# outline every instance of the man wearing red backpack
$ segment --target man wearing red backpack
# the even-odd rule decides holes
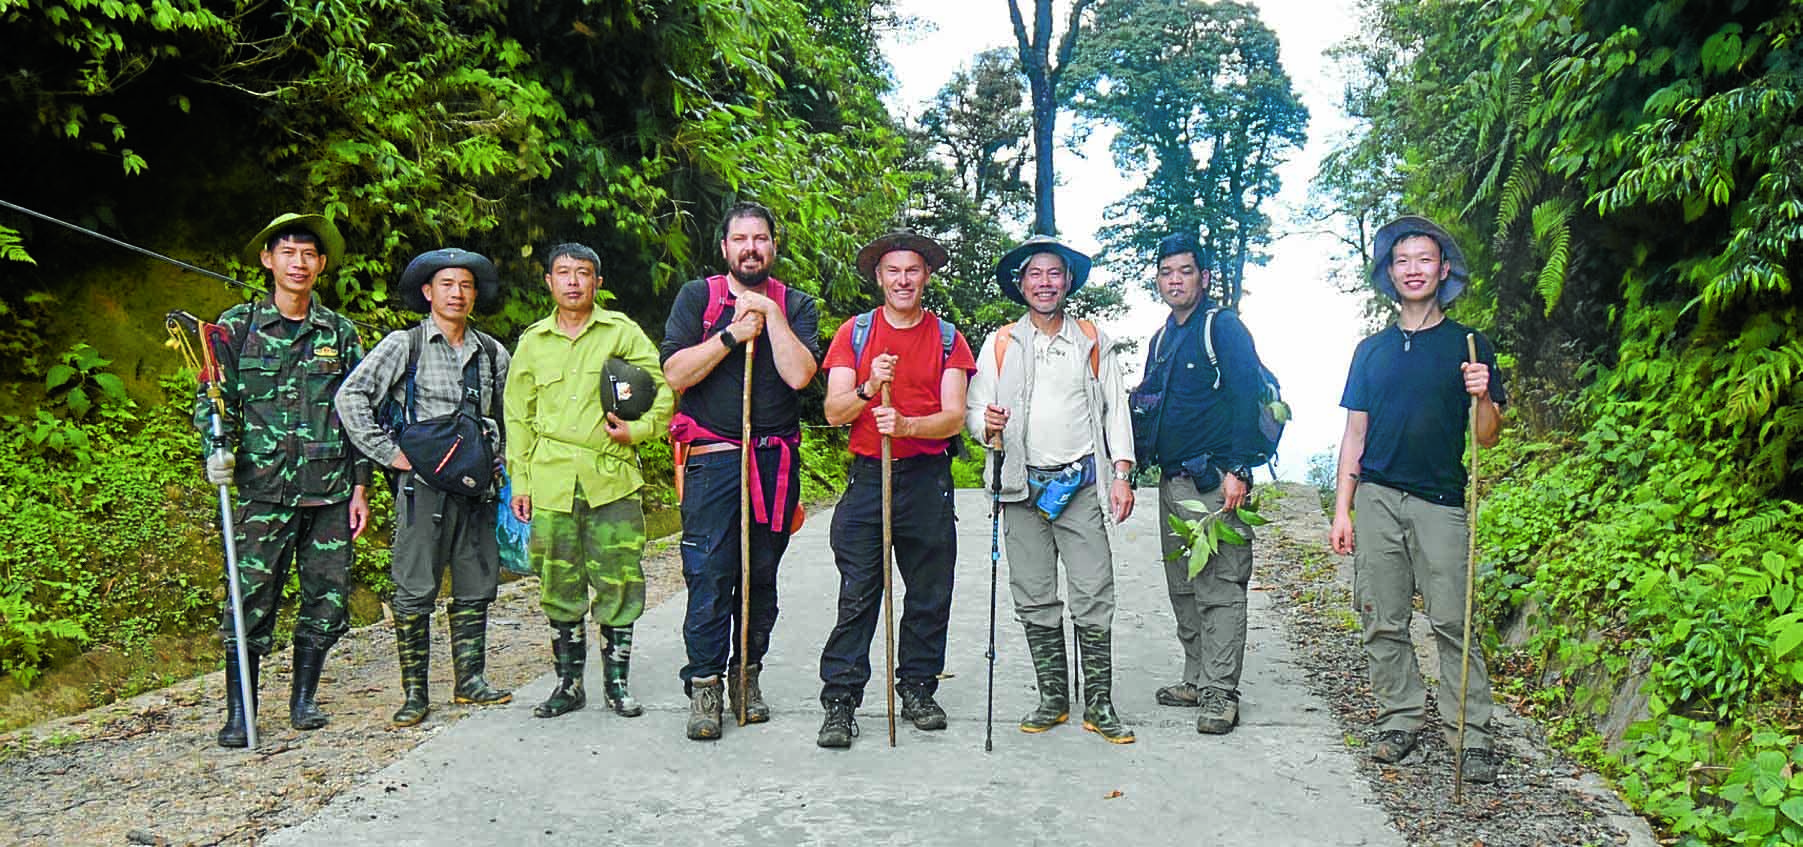
[[[882,441],[891,439],[892,534],[895,565],[906,587],[895,671],[903,718],[922,730],[944,730],[947,716],[933,698],[944,666],[956,551],[950,448],[961,431],[968,377],[975,367],[968,344],[954,327],[922,307],[929,277],[949,259],[945,249],[929,238],[897,230],[868,243],[856,256],[860,275],[877,282],[885,305],[841,325],[827,352],[828,383],[824,414],[831,425],[851,424],[850,447],[853,457],[847,489],[834,512],[831,544],[841,577],[837,621],[823,649],[820,666],[825,717],[816,742],[823,748],[847,748],[856,734],[854,715],[871,675],[869,652],[884,592]]]
[[[1000,454],[992,452],[986,479],[992,478],[995,461],[1002,461],[1000,499],[1004,506],[1010,586],[1017,616],[1024,627],[1037,678],[1040,704],[1019,721],[1022,732],[1041,733],[1069,720],[1070,690],[1063,604],[1058,595],[1057,570],[1062,558],[1085,701],[1083,727],[1116,744],[1133,743],[1135,734],[1122,723],[1112,705],[1112,622],[1115,598],[1109,526],[1127,518],[1133,509],[1133,440],[1127,398],[1111,340],[1088,321],[1066,316],[1066,303],[1085,283],[1092,260],[1047,236],[1034,236],[1004,256],[995,272],[1003,294],[1028,308],[1025,318],[1000,328],[984,343],[966,405],[966,428],[989,445],[1001,441]]]
[[[692,704],[686,734],[696,741],[721,737],[723,690],[729,687],[750,724],[766,721],[769,717],[757,679],[778,611],[776,592],[777,567],[798,518],[800,413],[798,392],[811,381],[819,365],[818,319],[814,297],[788,287],[770,275],[777,249],[775,220],[767,208],[747,201],[727,208],[721,227],[721,251],[729,273],[686,283],[675,298],[660,349],[665,379],[682,396],[670,426],[679,476],[683,533],[680,547],[689,600],[683,629],[688,662],[679,672]],[[739,620],[741,582],[739,493],[743,484],[751,488],[749,621]],[[749,481],[740,479],[741,406],[745,390],[745,346],[755,340],[750,392],[753,459]],[[747,629],[746,679],[736,679],[741,657],[730,656],[739,626]],[[726,686],[729,663],[734,673]]]

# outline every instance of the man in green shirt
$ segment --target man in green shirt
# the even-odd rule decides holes
[[[547,719],[584,707],[585,613],[592,612],[605,642],[601,654],[608,706],[624,717],[643,713],[626,689],[633,624],[644,609],[645,589],[640,563],[645,542],[644,517],[638,493],[643,484],[635,445],[665,430],[675,404],[662,376],[658,350],[636,324],[624,314],[598,307],[594,298],[603,281],[596,252],[577,243],[553,247],[545,280],[556,310],[522,332],[504,390],[508,461],[513,485],[512,509],[518,519],[532,523],[529,552],[541,582],[541,605],[556,633],[551,645],[560,683],[533,714]],[[616,358],[642,370],[655,390],[650,408],[630,421],[619,410],[634,403],[629,391],[609,377],[622,369]]]

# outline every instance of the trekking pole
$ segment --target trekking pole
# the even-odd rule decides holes
[[[1479,398],[1474,395],[1469,399],[1468,428],[1470,432],[1470,467],[1467,494],[1468,545],[1467,550],[1467,582],[1465,587],[1461,668],[1458,711],[1458,723],[1455,746],[1455,776],[1453,798],[1455,803],[1462,803],[1462,784],[1464,741],[1466,727],[1474,583],[1475,579],[1476,524],[1478,469],[1478,452],[1477,427]],[[1470,362],[1478,362],[1474,334],[1468,333],[1466,338]]]
[[[748,656],[751,577],[750,572],[750,468],[753,460],[751,414],[753,368],[755,348],[755,336],[745,341],[742,399],[740,466],[740,496],[739,509],[741,517],[740,549],[741,567],[741,612],[739,622],[739,667],[737,720],[740,727],[746,726],[749,694]]]
[[[991,590],[989,600],[989,625],[987,649],[985,654],[988,664],[988,679],[986,703],[985,737],[984,752],[992,751],[994,675],[996,655],[995,637],[996,623],[996,604],[1000,549],[1000,496],[1003,460],[1002,441],[999,433],[991,444],[994,464],[992,496]]]
[[[224,400],[220,386],[224,376],[214,352],[213,341],[223,339],[223,331],[217,325],[203,322],[193,315],[178,310],[166,314],[166,327],[172,343],[182,354],[188,366],[195,368],[209,400],[210,445],[216,452],[230,449],[223,427]],[[248,649],[229,485],[217,485],[220,508],[223,547],[237,663],[239,668],[239,693],[246,713],[247,750],[254,750],[258,745],[256,722],[257,705],[252,690],[254,682],[249,673]],[[202,351],[198,359],[184,332],[190,326],[200,339]]]
[[[895,683],[895,658],[893,612],[893,528],[892,469],[891,465],[892,449],[891,436],[884,434],[881,443],[882,471],[881,475],[882,505],[883,600],[887,710],[889,741],[891,747],[896,746]],[[890,386],[886,382],[881,389],[881,404],[886,407],[890,405]]]

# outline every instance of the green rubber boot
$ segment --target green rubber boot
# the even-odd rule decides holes
[[[453,601],[447,606],[455,681],[453,702],[461,704],[496,705],[512,702],[511,692],[493,687],[484,679],[486,634],[488,607],[486,602],[468,602]]]
[[[1063,627],[1047,627],[1023,623],[1035,672],[1040,700],[1037,707],[1022,718],[1019,725],[1021,730],[1028,733],[1041,733],[1067,721],[1069,717],[1069,684],[1068,657]]]
[[[557,633],[551,644],[554,659],[560,682],[547,699],[534,709],[534,717],[551,718],[584,708],[586,704],[584,677],[586,658],[585,626],[582,620],[573,623],[551,622]]]
[[[1075,625],[1079,664],[1083,680],[1085,709],[1083,726],[1085,730],[1097,733],[1113,744],[1129,744],[1136,740],[1133,732],[1122,724],[1111,702],[1112,666],[1111,631],[1105,628]]]
[[[392,724],[397,727],[413,726],[421,723],[430,711],[428,685],[430,654],[430,616],[425,614],[415,615],[396,615],[394,621],[395,637],[405,703],[391,717]]]
[[[643,709],[629,693],[628,682],[633,631],[631,626],[619,627],[601,626],[600,630],[605,642],[601,654],[605,696],[609,707],[616,713],[624,717],[636,717],[642,715]]]

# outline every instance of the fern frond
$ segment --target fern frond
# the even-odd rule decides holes
[[[1545,302],[1545,315],[1550,316],[1562,294],[1570,255],[1570,231],[1569,222],[1572,206],[1568,198],[1556,197],[1536,205],[1531,214],[1536,245],[1543,251],[1546,259],[1536,281],[1536,290]]]
[[[1500,241],[1507,238],[1508,232],[1538,188],[1540,172],[1538,168],[1529,166],[1524,152],[1518,150],[1506,181],[1503,185],[1496,218],[1496,239]]]

